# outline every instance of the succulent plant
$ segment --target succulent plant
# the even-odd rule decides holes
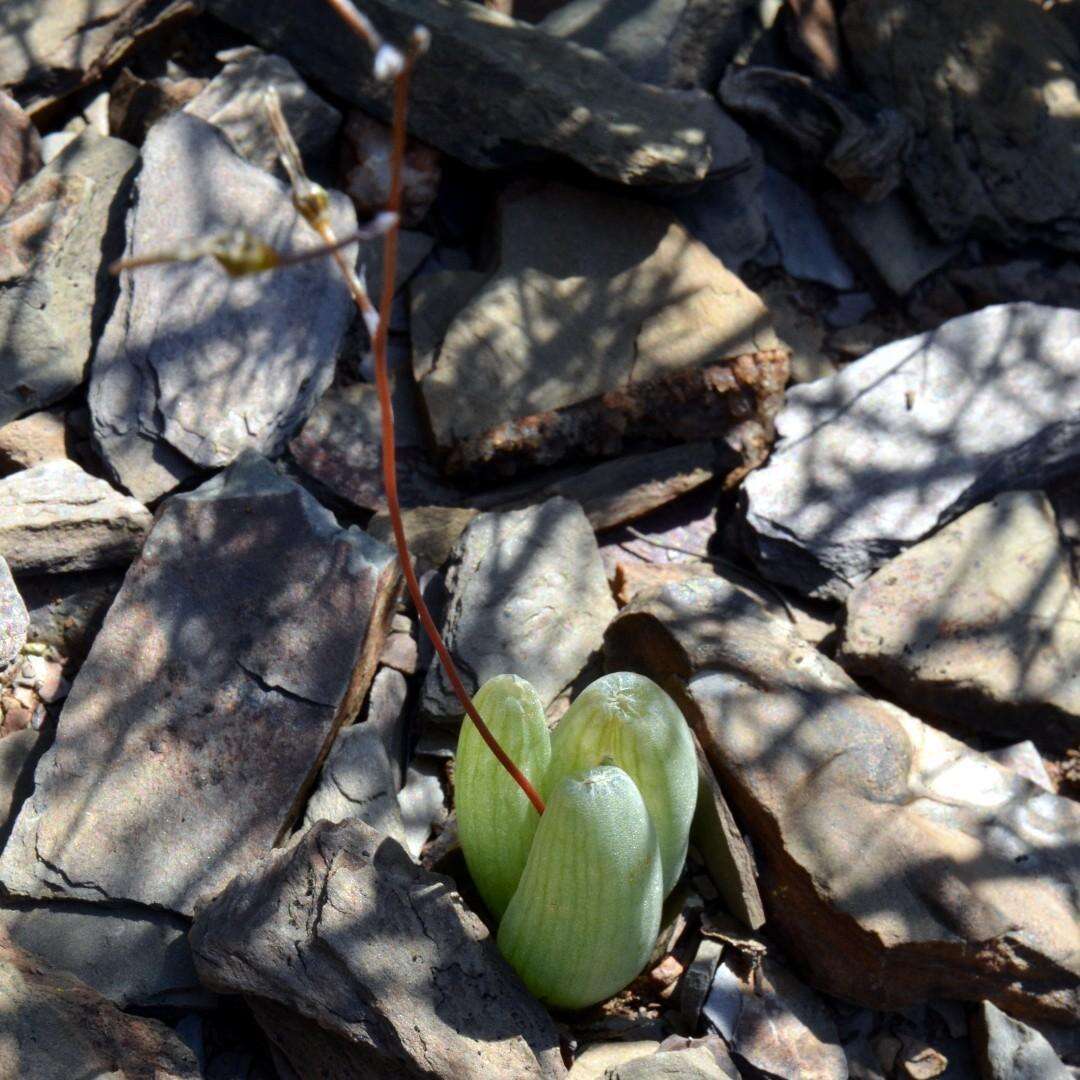
[[[550,739],[538,695],[524,679],[505,675],[489,680],[475,696],[474,704],[490,730],[548,802],[540,817],[520,788],[487,749],[470,718],[463,721],[455,771],[456,802],[461,843],[473,880],[492,912],[501,919],[497,944],[529,988],[550,1006],[581,1008],[610,996],[629,982],[647,961],[658,931],[663,900],[681,873],[697,794],[697,765],[690,733],[677,706],[657,684],[635,673],[615,673],[593,682],[570,708]]]

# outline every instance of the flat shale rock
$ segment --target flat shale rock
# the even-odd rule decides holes
[[[197,896],[218,890],[237,872],[287,834],[339,726],[356,715],[371,678],[390,617],[398,570],[390,552],[358,530],[342,530],[314,499],[253,453],[193,492],[167,502],[113,605],[65,704],[55,742],[37,766],[35,793],[24,805],[0,862],[0,880],[14,895],[133,901],[190,914]]]
[[[393,764],[382,732],[362,723],[342,729],[324,764],[319,783],[308,802],[304,823],[306,828],[321,820],[336,822],[357,819],[369,825],[381,834],[405,844],[405,828],[397,798]]]
[[[780,405],[787,376],[787,352],[773,332],[766,307],[666,210],[617,196],[563,186],[522,183],[507,191],[499,205],[499,262],[493,276],[479,284],[475,272],[423,280],[413,358],[414,372],[444,470],[488,479],[526,467],[626,453],[636,446],[716,438],[726,444],[726,478],[732,483],[764,459],[772,438],[772,418]],[[444,286],[449,301],[444,308],[430,293]]]
[[[973,1037],[982,1080],[1069,1080],[1076,1074],[1063,1065],[1050,1044],[1039,1032],[1007,1015],[990,1002],[983,1002],[975,1014]]]
[[[1039,486],[1075,468],[1080,456],[1080,312],[1023,303],[992,307],[951,320],[936,331],[885,345],[833,376],[791,389],[776,422],[778,443],[767,466],[751,474],[744,483],[746,547],[765,576],[810,595],[840,599],[884,562],[972,506],[1005,490]]]
[[[5,939],[0,942],[0,996],[6,1005],[0,1014],[0,1076],[41,1080],[71,1080],[75,1077],[125,1080],[199,1080],[201,1074],[194,1055],[170,1029],[158,1021],[129,1016],[75,977],[52,969],[36,957]]]
[[[405,42],[418,23],[431,31],[431,46],[411,81],[409,130],[426,142],[477,169],[501,168],[555,158],[566,158],[605,179],[630,184],[690,184],[712,173],[744,168],[750,159],[746,135],[706,94],[675,94],[636,82],[599,54],[553,37],[538,28],[462,0],[373,0],[364,11],[390,42]],[[390,100],[386,87],[373,80],[369,48],[345,28],[329,7],[299,7],[289,0],[269,0],[255,8],[245,0],[212,0],[206,5],[213,14],[255,38],[263,46],[288,58],[316,81],[369,112],[388,117]]]
[[[17,97],[32,114],[44,109],[87,82],[100,78],[102,70],[116,63],[145,36],[194,14],[198,6],[191,0],[96,0],[92,6],[65,0],[6,0],[0,7],[0,85],[17,90]]]
[[[95,356],[89,394],[94,436],[103,457],[118,482],[143,502],[152,502],[199,468],[216,468],[233,462],[246,448],[276,456],[331,382],[336,354],[354,310],[343,281],[329,260],[316,260],[282,273],[230,279],[212,259],[147,268],[121,276],[120,294]],[[312,232],[296,214],[284,184],[238,157],[223,134],[201,119],[179,113],[153,127],[143,147],[143,161],[127,223],[127,256],[173,249],[180,243],[242,227],[284,251],[312,245]],[[332,194],[332,221],[339,236],[355,230],[356,218],[346,198]]]
[[[187,921],[178,916],[146,909],[110,910],[97,905],[53,901],[13,907],[0,907],[0,929],[12,942],[54,968],[74,976],[123,1009],[131,1005],[147,1007],[203,1007],[214,1002],[214,996],[200,985],[187,941]],[[0,739],[0,748],[11,738]]]
[[[1036,4],[997,0],[959,0],[945,5],[932,0],[858,0],[845,6],[842,24],[852,63],[876,99],[905,113],[915,129],[915,143],[904,170],[925,218],[943,240],[961,239],[972,228],[1006,245],[1037,239],[1073,251],[1080,251],[1080,164],[1075,153],[1075,129],[1080,108],[1076,81],[1080,78],[1080,43],[1064,30],[1053,14]]]
[[[850,595],[839,661],[851,674],[871,677],[900,702],[922,714],[956,720],[973,729],[1008,738],[1030,738],[1049,750],[1063,751],[1080,743],[1080,597],[1072,578],[1069,549],[1062,543],[1051,504],[1041,492],[1010,492],[977,507],[886,564]]]
[[[15,573],[54,573],[88,570],[129,563],[138,553],[152,522],[152,516],[140,502],[119,492],[104,481],[91,476],[69,460],[54,460],[0,480],[0,552]]]
[[[526,679],[535,687],[545,707],[574,680],[601,643],[604,630],[616,611],[593,532],[579,505],[555,497],[539,505],[517,511],[481,514],[468,525],[454,550],[447,573],[448,606],[441,630],[470,694],[497,674],[510,673]],[[459,722],[462,710],[438,663],[428,670],[420,707],[429,716],[448,722]]]
[[[286,121],[306,164],[329,159],[342,118],[340,113],[311,90],[288,61],[282,57],[268,54],[253,46],[243,46],[216,54],[225,67],[183,108],[186,113],[208,121],[224,133],[235,150],[242,158],[268,172],[280,168],[277,147],[262,100],[267,87],[273,86],[278,94]]]
[[[26,606],[14,581],[7,561],[0,554],[0,673],[17,659],[26,640],[29,623],[29,618]]]
[[[64,411],[55,409],[36,412],[22,418],[0,426],[0,474],[6,474],[40,465],[47,461],[63,459],[68,456],[68,434]]]
[[[557,1032],[545,1010],[530,996],[502,958],[482,922],[465,907],[449,878],[427,872],[411,862],[400,845],[357,821],[336,825],[321,823],[291,848],[277,852],[232,882],[221,895],[200,909],[190,936],[198,970],[206,985],[225,992],[244,994],[269,1038],[300,1078],[424,1078],[556,1077],[562,1074]]]
[[[770,932],[781,938],[816,988],[875,1009],[900,1008],[934,998],[991,1001],[1016,1015],[1057,1024],[1075,1024],[1080,1015],[1080,928],[1074,899],[1080,883],[1080,809],[1074,801],[1052,795],[896,708],[864,695],[842,670],[754,602],[719,580],[672,586],[625,609],[608,630],[605,650],[608,667],[640,670],[668,686],[688,713],[728,798],[755,846]]]
[[[0,219],[0,425],[59,400],[83,382],[96,336],[101,330],[114,287],[104,266],[120,249],[119,215],[128,189],[127,179],[139,156],[131,145],[87,131],[19,189]]]

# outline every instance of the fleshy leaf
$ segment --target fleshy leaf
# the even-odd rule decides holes
[[[460,730],[455,769],[455,798],[461,846],[473,881],[492,913],[501,918],[518,884],[540,819],[531,803],[487,747],[472,721],[466,717]],[[500,675],[486,682],[473,698],[477,709],[503,748],[535,787],[541,787],[552,752],[542,702],[531,684],[518,676]]]
[[[546,797],[568,776],[577,775],[609,759],[630,775],[640,792],[656,830],[663,867],[663,895],[670,893],[683,868],[698,789],[697,765],[691,734],[681,711],[667,693],[653,681],[636,673],[620,672],[601,677],[584,690],[563,717],[553,735],[551,761],[542,791]]]
[[[578,778],[564,777],[554,789],[538,826],[522,877],[501,923],[497,938],[500,950],[532,992],[548,1005],[578,1009],[610,997],[633,979],[648,960],[659,929],[663,899],[661,862],[656,833],[636,784],[621,768],[608,765],[589,770]]]

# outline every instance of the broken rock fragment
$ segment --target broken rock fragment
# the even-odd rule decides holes
[[[904,704],[923,715],[959,721],[968,728],[1007,738],[1030,738],[1050,750],[1063,751],[1080,743],[1080,596],[1073,581],[1069,549],[1062,543],[1051,505],[1041,492],[1008,492],[973,509],[886,564],[849,596],[840,663],[852,674],[871,677]]]
[[[0,425],[52,403],[78,387],[84,381],[95,340],[102,327],[115,286],[103,265],[122,247],[118,216],[138,154],[128,143],[87,132],[81,135],[54,160],[19,188],[0,220]]]
[[[273,854],[232,881],[221,895],[200,909],[190,935],[199,973],[208,986],[227,993],[243,993],[271,1042],[302,1080],[331,1076],[342,1079],[447,1077],[457,1080],[486,1080],[491,1077],[554,1078],[563,1074],[556,1029],[544,1009],[531,997],[501,956],[483,923],[465,907],[451,880],[414,865],[399,844],[355,820],[337,825],[320,822],[297,844]]]
[[[749,150],[745,134],[705,93],[677,94],[637,83],[600,54],[560,40],[533,26],[463,0],[373,0],[364,11],[388,41],[406,42],[417,24],[430,30],[431,46],[411,81],[409,126],[420,139],[473,167],[488,169],[559,158],[568,159],[602,178],[628,184],[693,184],[712,172],[734,171],[748,164]],[[366,111],[388,118],[391,94],[372,75],[369,46],[347,30],[331,7],[298,8],[289,0],[267,0],[255,9],[244,0],[210,0],[209,11],[295,63],[300,69]]]
[[[951,320],[937,330],[883,346],[833,376],[791,389],[777,421],[778,444],[767,466],[752,473],[744,483],[746,547],[765,576],[811,595],[841,599],[888,559],[969,508],[1005,490],[1035,488],[1075,468],[1080,451],[1080,311],[1019,303],[991,307]]]
[[[509,673],[525,678],[535,687],[545,707],[574,680],[601,643],[604,629],[616,611],[592,530],[579,504],[555,497],[539,505],[516,511],[481,514],[467,526],[453,553],[447,574],[448,606],[441,631],[470,694],[495,675]],[[420,707],[430,717],[457,722],[462,711],[440,664],[428,669]]]
[[[13,578],[8,563],[0,554],[0,672],[4,671],[17,659],[26,640],[29,621],[27,609]]]
[[[753,841],[770,931],[782,939],[816,988],[873,1008],[898,1008],[933,998],[987,999],[1018,1016],[1071,1025],[1080,1017],[1080,927],[1074,899],[1080,880],[1080,806],[1053,795],[891,705],[865,696],[842,670],[752,600],[717,578],[665,588],[623,610],[608,631],[605,649],[608,666],[647,673],[675,694],[691,721],[737,815]]]
[[[67,459],[51,461],[19,472],[0,481],[0,551],[14,572],[31,574],[81,571],[128,563],[136,556],[152,523],[150,513],[135,499],[121,494],[104,481],[90,475]]]
[[[128,1015],[73,975],[54,970],[38,958],[7,940],[0,941],[0,995],[6,1004],[0,1015],[0,1076],[34,1078],[38,1080],[69,1080],[73,1077],[115,1077],[119,1080],[152,1077],[156,1080],[198,1080],[202,1074],[194,1055],[168,1027],[156,1021]]]
[[[89,398],[95,441],[118,483],[148,504],[200,469],[224,467],[248,448],[272,456],[280,452],[331,382],[336,354],[354,310],[343,280],[330,260],[315,260],[279,273],[230,278],[214,260],[144,268],[121,276],[120,294],[94,359]],[[203,120],[179,112],[153,127],[143,147],[143,162],[128,215],[126,257],[171,250],[239,227],[285,251],[312,245],[312,232],[295,212],[286,185],[238,157],[224,135]],[[355,230],[355,213],[344,196],[331,195],[331,219],[338,236]]]
[[[765,304],[664,209],[620,197],[562,186],[522,183],[510,189],[499,204],[499,266],[486,282],[473,271],[422,281],[413,309],[420,326],[413,339],[413,369],[444,470],[483,478],[583,458],[601,458],[659,445],[716,438],[724,449],[721,474],[732,484],[763,460],[772,441],[772,418],[780,405],[788,371],[787,352],[773,331]],[[439,291],[449,298],[445,309],[439,302]]]
[[[251,453],[195,491],[167,502],[113,605],[65,704],[55,741],[37,767],[35,792],[25,803],[0,862],[0,880],[15,895],[128,900],[190,914],[197,896],[219,890],[234,874],[288,833],[339,726],[356,716],[370,681],[390,617],[398,572],[391,552],[358,530],[342,530],[316,500]]]

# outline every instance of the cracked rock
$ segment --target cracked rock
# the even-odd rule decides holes
[[[767,466],[750,474],[743,487],[746,545],[764,576],[813,596],[841,599],[884,562],[971,507],[1005,490],[1037,487],[1076,468],[1080,452],[1080,311],[1023,303],[991,307],[951,320],[935,331],[891,343],[850,364],[839,374],[791,389],[776,422],[778,442]]]
[[[54,460],[19,472],[0,481],[0,551],[14,572],[24,574],[82,571],[129,563],[138,553],[152,522],[151,514],[140,502],[115,490],[107,482],[91,476],[70,460]]]
[[[331,383],[336,354],[354,311],[344,281],[330,260],[315,260],[281,273],[230,278],[212,259],[151,267],[121,276],[120,294],[94,360],[89,396],[94,438],[116,481],[147,504],[198,470],[226,466],[248,448],[274,457]],[[128,215],[126,256],[172,249],[185,242],[242,227],[284,251],[312,245],[310,228],[295,213],[286,185],[238,157],[223,134],[204,121],[179,112],[153,127],[143,147],[143,162]],[[356,229],[356,215],[345,196],[331,194],[332,227],[340,237]]]
[[[935,998],[990,1001],[1018,1016],[1069,1026],[1080,1020],[1080,927],[1074,898],[1080,885],[1080,805],[1051,794],[890,704],[869,697],[836,665],[754,601],[720,579],[700,579],[635,601],[611,624],[605,650],[608,667],[641,671],[664,685],[682,705],[755,849],[769,927],[820,990],[875,1009],[901,1008]]]
[[[721,474],[731,484],[764,459],[772,440],[772,418],[781,403],[788,372],[787,351],[774,333],[766,306],[667,210],[623,197],[561,185],[521,182],[504,193],[499,206],[497,270],[486,280],[473,271],[419,278],[413,291],[413,369],[444,470],[490,481],[493,475],[572,460],[602,458],[673,443],[716,438],[723,449]]]
[[[84,382],[95,339],[100,334],[115,287],[104,266],[122,245],[119,215],[129,186],[127,180],[139,155],[128,143],[86,132],[19,189],[0,219],[0,426],[60,399]]]
[[[481,514],[470,523],[457,543],[447,573],[448,606],[441,630],[470,694],[495,675],[509,673],[525,678],[535,687],[546,708],[573,681],[602,642],[603,631],[616,610],[591,527],[579,504],[558,497],[519,511]],[[429,716],[457,723],[462,713],[440,665],[434,663],[427,673],[420,708]]]
[[[217,891],[238,871],[288,833],[338,728],[358,713],[390,620],[398,572],[391,552],[356,529],[343,530],[313,498],[253,453],[200,488],[167,501],[136,563],[131,567],[65,703],[55,742],[38,765],[34,793],[24,805],[0,862],[0,879],[14,895],[129,900],[189,914],[199,894]]]
[[[557,1032],[545,1010],[531,997],[501,956],[483,923],[465,907],[451,880],[414,865],[399,844],[357,821],[334,825],[321,821],[293,846],[276,852],[239,876],[198,913],[190,937],[199,974],[207,985],[222,992],[243,993],[268,1038],[302,1080],[331,1076],[341,1080],[423,1078],[486,1080],[491,1077],[554,1078],[563,1075]]]

